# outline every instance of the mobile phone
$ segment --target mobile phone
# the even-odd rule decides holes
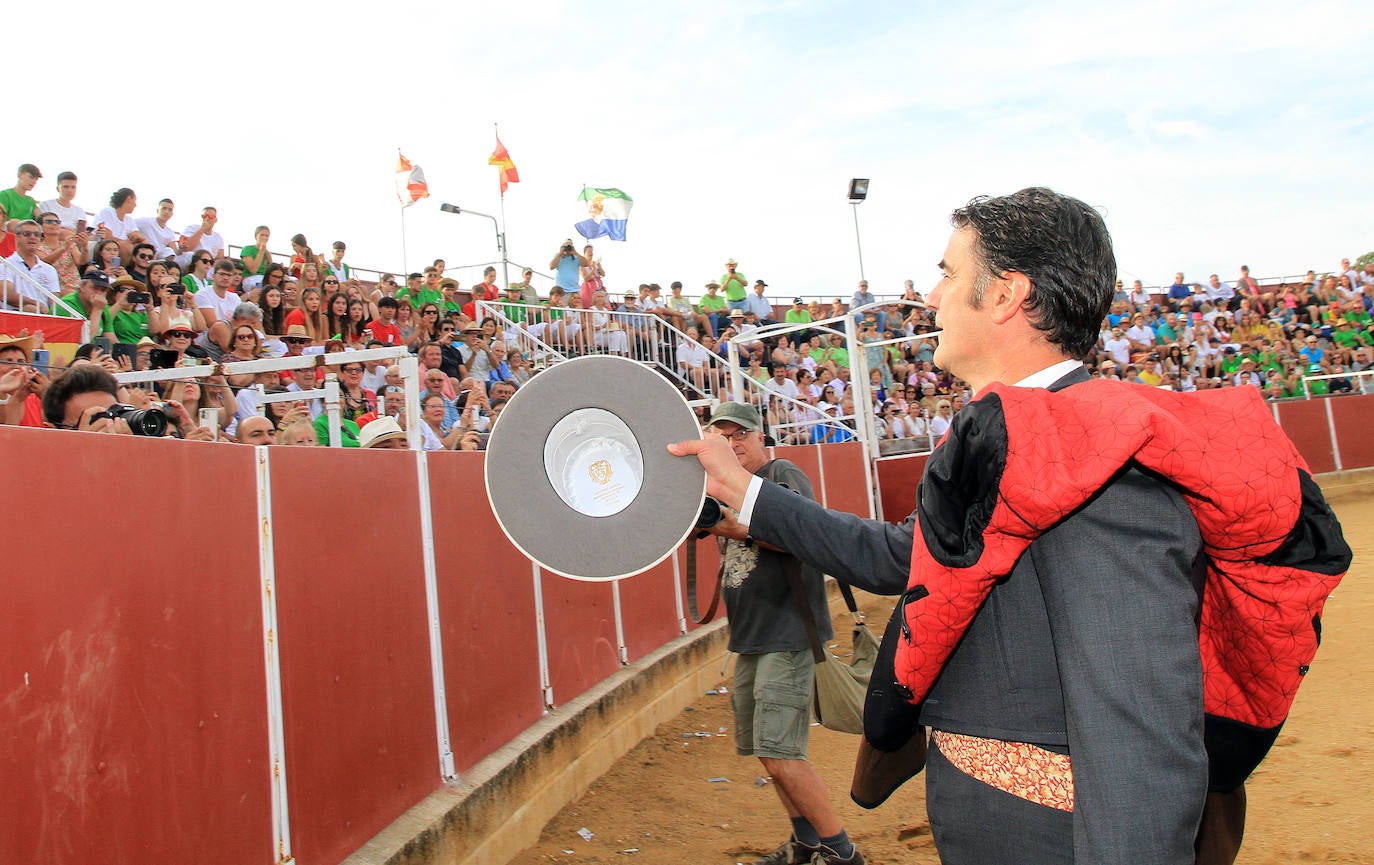
[[[133,343],[115,343],[112,348],[111,352],[112,356],[117,361],[122,357],[127,357],[131,366],[135,366],[137,361],[137,346]]]
[[[150,369],[170,369],[175,367],[177,360],[177,352],[173,350],[155,348],[150,350]]]
[[[175,283],[166,287],[167,294],[175,295],[184,295],[186,292],[186,288],[184,284],[179,283]]]
[[[131,304],[147,304],[151,302],[151,294],[147,292],[130,291],[127,298]]]
[[[217,440],[219,433],[219,410],[214,408],[203,408],[198,410],[198,426],[211,430]]]
[[[86,232],[87,221],[84,217],[76,222],[75,229],[76,233],[80,234]]]
[[[93,346],[97,349],[108,355],[112,353],[112,344],[109,337],[99,336],[92,339]]]

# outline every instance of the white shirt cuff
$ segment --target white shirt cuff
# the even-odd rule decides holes
[[[738,521],[747,527],[752,522],[752,512],[764,479],[754,475],[751,480],[745,494],[738,516]]]

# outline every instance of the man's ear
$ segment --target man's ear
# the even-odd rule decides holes
[[[1021,311],[1028,300],[1031,289],[1031,280],[1027,275],[1018,271],[1007,271],[997,277],[993,278],[984,293],[983,302],[996,324],[1004,324]]]

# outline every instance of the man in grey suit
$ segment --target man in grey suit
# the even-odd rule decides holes
[[[945,865],[1016,863],[1190,863],[1208,784],[1208,761],[1203,742],[1203,691],[1197,627],[1202,579],[1200,530],[1180,492],[1157,476],[1129,464],[1083,506],[1037,538],[990,591],[921,703],[921,722],[933,729],[927,768],[927,806],[937,848]],[[1064,389],[1089,378],[1081,366],[1113,298],[1116,270],[1110,238],[1100,215],[1085,203],[1034,187],[1005,197],[975,199],[952,215],[954,228],[928,301],[942,330],[934,360],[979,392],[994,382],[1028,388]],[[912,515],[901,526],[865,521],[805,502],[742,471],[724,438],[709,436],[669,447],[677,455],[695,454],[708,471],[708,492],[737,510],[751,537],[787,550],[837,578],[882,594],[906,590],[917,529],[928,546],[933,528]],[[958,423],[941,448],[962,445]],[[951,512],[971,503],[949,501]]]

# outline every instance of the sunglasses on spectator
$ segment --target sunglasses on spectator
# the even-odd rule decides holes
[[[184,338],[189,339],[194,337],[194,333],[190,331],[174,330],[166,331],[168,338]]]
[[[323,285],[337,285],[339,284],[338,280],[334,279],[327,279],[323,281]]]
[[[46,226],[55,226],[60,224],[60,220],[56,219],[43,219],[39,224]]]
[[[150,254],[145,253],[135,256],[138,260],[147,261],[151,261],[154,256]]]
[[[310,338],[296,337],[287,337],[283,341],[290,344],[307,344],[310,342]]]
[[[255,334],[247,333],[240,333],[235,335],[235,340],[252,340],[256,339]]]
[[[347,366],[349,367],[343,367],[342,370],[345,373],[361,373],[364,371],[362,367]]]

